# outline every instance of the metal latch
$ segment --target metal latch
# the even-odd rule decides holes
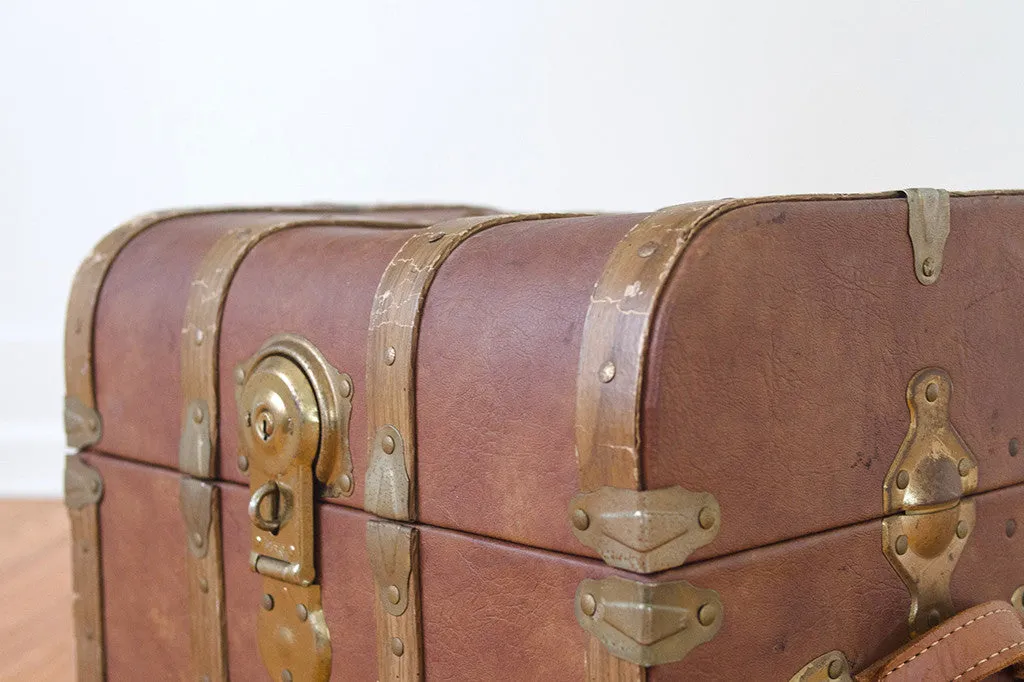
[[[274,337],[236,370],[240,445],[247,460],[251,496],[247,510],[253,527],[250,566],[263,577],[263,594],[257,624],[259,649],[264,663],[273,680],[327,681],[331,671],[331,642],[321,603],[321,587],[316,583],[314,501],[318,494],[318,481],[323,484],[323,495],[350,495],[354,484],[347,438],[352,389],[352,379],[331,367],[322,354],[305,339],[291,335]]]
[[[963,498],[976,490],[978,483],[978,469],[976,460],[951,423],[949,413],[953,382],[943,369],[929,368],[919,372],[908,382],[907,397],[910,413],[910,424],[907,435],[888,472],[883,487],[884,518],[882,528],[883,552],[911,593],[909,624],[913,637],[955,614],[950,594],[950,578],[975,524],[975,506],[973,500]]]

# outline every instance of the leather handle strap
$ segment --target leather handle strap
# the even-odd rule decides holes
[[[992,601],[967,609],[930,630],[895,653],[855,676],[856,682],[972,682],[980,680],[1024,661],[1024,616],[1008,602]]]

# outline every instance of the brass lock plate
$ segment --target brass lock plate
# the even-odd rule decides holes
[[[263,662],[274,680],[328,680],[331,669],[330,637],[322,609],[320,586],[316,584],[315,501],[321,493],[326,496],[351,495],[354,487],[348,441],[348,424],[351,408],[352,383],[350,377],[335,370],[315,347],[303,338],[289,335],[273,337],[251,358],[236,369],[236,397],[241,451],[250,481],[249,517],[252,525],[251,569],[263,576],[263,593],[257,621],[258,644]]]

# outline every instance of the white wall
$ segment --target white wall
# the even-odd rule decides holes
[[[970,188],[1024,186],[1024,95],[1022,87],[1024,4],[1016,0],[669,2],[591,0],[286,2],[263,0],[140,2],[132,0],[0,0],[0,228],[3,237],[0,412],[0,495],[59,494],[62,447],[62,335],[65,298],[76,264],[102,234],[130,215],[158,207],[209,203],[327,200],[450,200],[524,209],[648,209],[692,199],[812,191],[860,191],[912,186]]]

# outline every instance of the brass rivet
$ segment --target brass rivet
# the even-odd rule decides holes
[[[394,452],[396,445],[395,439],[390,435],[385,435],[381,443],[382,450],[387,454],[391,454]]]
[[[961,458],[958,463],[958,473],[962,476],[966,476],[970,473],[972,466],[971,461],[967,458]]]
[[[394,605],[398,604],[401,599],[401,594],[399,588],[395,585],[391,585],[386,588],[386,597],[389,602]]]
[[[715,524],[717,520],[717,516],[714,509],[711,507],[703,507],[700,511],[698,517],[698,521],[701,528],[705,530],[711,529]]]
[[[93,493],[99,493],[101,485],[99,481],[95,479],[90,482],[89,490]]]
[[[1016,457],[1019,452],[1019,442],[1017,438],[1012,438],[1009,442],[1008,446],[1008,450],[1011,457]]]
[[[897,538],[895,545],[895,550],[898,555],[904,555],[908,551],[909,545],[909,541],[907,535],[902,535]]]
[[[237,465],[240,471],[245,472],[249,469],[249,461],[247,455],[240,455],[237,460]]]
[[[572,522],[574,527],[578,530],[582,531],[588,528],[590,524],[590,520],[588,515],[584,509],[578,508],[572,512]]]
[[[274,607],[274,599],[272,595],[268,594],[264,594],[261,601],[261,605],[263,609],[267,611],[271,611]]]
[[[933,609],[928,613],[927,620],[929,627],[934,627],[940,624],[942,620],[941,615],[937,609]]]
[[[969,529],[968,525],[966,521],[961,520],[957,523],[956,530],[956,534],[958,538],[963,539],[968,535]]]
[[[296,607],[296,614],[299,620],[303,622],[307,620],[308,616],[308,610],[306,606],[302,604],[298,604]]]
[[[347,379],[343,379],[340,383],[339,388],[340,393],[342,397],[346,398],[350,397],[352,390],[351,382]]]
[[[200,329],[196,329],[194,336],[194,341],[196,345],[201,345],[205,337],[204,332]]]
[[[704,626],[710,626],[717,620],[719,613],[718,605],[712,602],[710,602],[701,606],[698,610],[697,617],[700,624]]]
[[[598,374],[599,380],[603,383],[608,383],[612,381],[616,372],[616,367],[612,361],[608,361],[601,366]]]
[[[437,242],[445,236],[445,232],[439,232],[429,235],[428,241],[431,243]]]
[[[90,628],[85,631],[85,635],[86,639],[90,641],[94,639],[95,635],[94,631]]]
[[[194,532],[192,537],[194,544],[198,547],[202,547],[204,543],[204,539],[200,532]]]
[[[933,382],[926,387],[925,398],[930,402],[934,402],[937,400],[939,393],[938,385]]]
[[[1014,519],[1008,519],[1005,524],[1005,533],[1008,538],[1013,537],[1016,531],[1017,525]]]
[[[194,422],[198,424],[203,422],[203,413],[201,407],[195,407],[193,411],[192,417]]]
[[[395,656],[400,657],[404,654],[404,644],[402,640],[397,637],[393,637],[390,643],[392,652]]]
[[[902,490],[907,488],[909,484],[909,473],[905,470],[899,470],[897,477],[897,487]]]
[[[639,247],[637,254],[641,257],[646,258],[652,255],[656,252],[658,247],[657,243],[653,242],[648,242]]]
[[[922,264],[922,272],[925,277],[932,277],[934,273],[934,263],[932,257],[927,257],[929,258],[925,258]]]
[[[199,578],[199,588],[202,593],[208,593],[209,589],[209,584],[207,578]]]
[[[87,422],[87,425],[90,432],[95,432],[98,428],[98,422],[95,417],[90,417]]]
[[[284,669],[281,674],[281,682],[293,682],[293,676],[290,670]]]
[[[245,382],[245,372],[243,368],[239,366],[235,370],[234,377],[237,385],[241,385]]]
[[[837,658],[830,662],[827,672],[830,679],[837,679],[842,676],[846,669],[846,665],[844,660],[840,658]]]
[[[396,359],[397,355],[396,349],[392,345],[386,349],[384,359],[385,364],[389,366],[393,365]]]
[[[593,617],[596,611],[596,601],[593,595],[589,593],[582,595],[580,605],[582,610],[585,615]]]
[[[348,474],[343,474],[339,479],[339,484],[340,488],[343,492],[347,494],[351,491],[353,486],[353,482],[352,477]]]

